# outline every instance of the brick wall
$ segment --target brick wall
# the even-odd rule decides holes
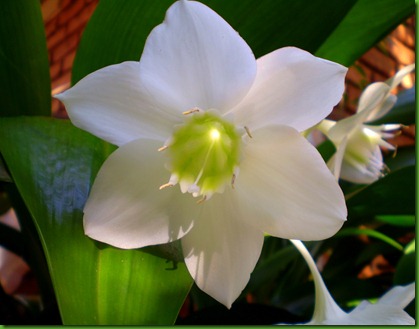
[[[52,93],[55,94],[67,89],[70,85],[71,77],[71,70],[77,47],[86,24],[96,7],[98,0],[42,0],[42,9],[47,39],[48,54],[49,56]],[[52,106],[52,112],[55,117],[66,117],[65,109],[58,100],[53,99]]]
[[[407,21],[400,25],[389,35],[377,45],[364,54],[354,65],[349,68],[346,81],[346,94],[343,101],[333,115],[333,119],[339,119],[352,113],[356,110],[356,106],[360,94],[367,84],[376,81],[383,81],[394,75],[396,72],[405,66],[415,62],[415,18],[411,17]],[[404,79],[398,90],[408,89],[413,87],[415,83],[415,74],[413,73]]]
[[[415,61],[415,21],[413,16],[402,24],[393,32],[359,59],[349,70],[346,83],[347,87],[344,99],[333,111],[331,118],[336,120],[347,116],[355,111],[357,102],[362,89],[371,82],[384,80],[391,76],[402,67]],[[42,7],[47,37],[47,42],[49,54],[53,95],[69,87],[71,76],[71,68],[81,34],[88,20],[96,7],[98,0],[42,0]],[[57,117],[67,117],[64,108],[58,101],[53,100],[52,114]],[[411,74],[409,79],[405,79],[400,89],[413,87],[415,74]]]

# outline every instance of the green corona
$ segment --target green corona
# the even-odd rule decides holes
[[[210,196],[214,193],[223,191],[226,183],[231,182],[234,172],[238,165],[239,159],[241,138],[234,125],[222,119],[216,115],[210,112],[199,112],[189,115],[188,120],[173,133],[168,150],[171,161],[170,166],[172,173],[181,185],[188,185],[188,192],[193,193],[194,196],[202,195],[205,197]]]

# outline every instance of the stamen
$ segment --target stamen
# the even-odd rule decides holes
[[[198,112],[201,110],[197,107],[195,107],[187,111],[182,112],[183,115],[187,115]]]
[[[203,197],[203,198],[197,201],[197,204],[200,204],[204,202],[204,200],[205,202],[207,198],[205,194]]]
[[[231,181],[232,190],[233,189],[235,188],[234,185],[236,179],[236,175],[233,173]]]
[[[161,147],[158,149],[158,152],[160,152],[165,150],[170,146],[165,145]]]
[[[392,158],[395,158],[397,154],[398,148],[398,147],[396,144],[395,147],[394,151],[392,155]]]
[[[164,184],[159,187],[159,191],[160,190],[164,189],[168,187],[173,187],[174,185],[173,184],[169,182],[169,183]]]
[[[383,176],[390,173],[391,171],[389,167],[384,163],[383,162],[383,167],[382,172]]]
[[[250,138],[253,138],[248,127],[246,126],[244,126],[244,128],[247,134]]]

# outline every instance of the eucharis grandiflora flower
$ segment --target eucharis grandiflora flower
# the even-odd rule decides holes
[[[87,76],[67,91],[57,96],[64,103],[73,124],[119,147],[105,162],[97,175],[84,210],[84,232],[92,238],[120,248],[135,248],[166,243],[180,239],[187,267],[199,288],[229,307],[245,286],[260,254],[265,232],[277,237],[310,240],[326,239],[336,233],[345,221],[347,213],[343,193],[317,151],[299,133],[324,119],[342,96],[346,67],[315,57],[305,51],[290,47],[277,50],[256,61],[250,48],[235,30],[216,13],[201,3],[182,0],[173,4],[167,12],[164,22],[153,30],[147,39],[140,61],[129,61],[103,68]]]
[[[415,320],[403,310],[415,297],[415,282],[405,286],[396,286],[391,289],[385,294],[374,304],[367,301],[363,301],[354,309],[348,313],[344,311],[338,306],[329,292],[320,274],[314,261],[309,252],[301,241],[291,240],[306,261],[314,280],[315,288],[315,304],[314,313],[311,321],[305,325],[415,325]]]
[[[329,120],[324,120],[316,127],[321,131],[333,142],[336,147],[336,152],[327,164],[337,179],[340,178],[354,183],[365,184],[371,183],[382,177],[385,168],[382,153],[380,147],[384,147],[389,150],[396,150],[393,145],[383,139],[395,136],[392,132],[400,128],[401,124],[385,124],[377,126],[366,124],[379,119],[391,110],[397,100],[397,96],[390,93],[403,79],[405,76],[414,70],[416,65],[412,64],[397,72],[394,77],[385,82],[377,82],[370,85],[365,89],[360,98],[356,114],[337,122]]]

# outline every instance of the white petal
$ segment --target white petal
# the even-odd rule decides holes
[[[346,313],[339,308],[328,291],[312,257],[301,241],[290,240],[300,252],[306,261],[314,278],[316,301],[312,320],[305,325],[394,325],[399,324],[403,325],[410,324],[414,324],[414,319],[407,314],[403,309],[412,301],[415,295],[414,283],[404,287],[399,286],[392,289],[383,296],[376,304],[372,304],[366,301],[361,302],[352,312]]]
[[[384,295],[379,299],[378,304],[385,304],[399,307],[403,309],[408,306],[408,305],[415,297],[415,282],[405,286],[396,286],[391,289]]]
[[[380,135],[362,125],[361,129],[354,130],[349,137],[346,146],[341,167],[340,178],[354,183],[363,184],[369,184],[377,180],[382,177],[383,159],[379,144],[386,143],[382,140]]]
[[[415,320],[399,307],[395,306],[387,305],[371,304],[365,301],[364,304],[359,306],[351,312],[342,317],[328,319],[321,324],[327,325],[415,325]]]
[[[170,136],[173,125],[181,114],[167,108],[157,107],[156,97],[165,98],[164,92],[157,95],[152,95],[145,89],[140,77],[141,73],[138,62],[125,62],[123,63],[109,66],[92,73],[81,80],[75,86],[63,93],[55,96],[65,104],[69,117],[74,125],[116,145],[122,145],[138,138],[149,138],[164,141]]]
[[[334,175],[335,179],[338,180],[341,174],[342,163],[343,161],[348,141],[348,137],[346,135],[341,142],[337,147],[335,154],[331,157],[327,163],[328,167]]]
[[[318,58],[305,51],[291,47],[287,47],[275,51],[257,60],[258,69],[255,82],[250,91],[245,98],[232,112],[235,116],[235,121],[239,124],[255,129],[270,124],[280,124],[292,126],[299,131],[307,129],[318,123],[328,115],[341,98],[344,90],[344,78],[348,69],[338,64]]]
[[[360,99],[357,113],[339,121],[326,133],[328,138],[332,140],[335,144],[339,144],[345,136],[349,135],[351,131],[361,126],[369,117],[374,112],[376,108],[382,105],[388,95],[389,88],[387,84],[380,82],[371,84],[367,87],[361,96]]]
[[[377,120],[381,118],[386,114],[393,108],[397,101],[397,96],[389,94],[381,104],[374,109],[364,121],[365,122],[367,122]]]
[[[96,178],[84,210],[84,223],[85,233],[92,238],[120,248],[129,249],[169,242],[181,238],[190,229],[199,209],[191,196],[182,194],[177,187],[167,188],[159,191],[159,186],[168,181],[170,174],[164,167],[165,159],[163,153],[157,151],[159,144],[150,140],[137,140],[123,146],[110,155],[101,168]]]
[[[374,182],[383,176],[381,172],[383,167],[383,163],[381,151],[377,145],[371,154],[371,159],[369,163],[365,164],[357,162],[347,161],[343,161],[341,169],[340,178],[347,181],[359,184],[369,184]]]
[[[406,66],[405,67],[397,72],[393,77],[386,81],[386,82],[390,87],[390,89],[393,89],[398,86],[397,85],[401,83],[405,76],[412,72],[414,69],[415,71],[415,64],[411,64]]]
[[[191,1],[178,1],[169,8],[164,22],[153,30],[147,40],[140,62],[142,69],[147,73],[148,89],[164,89],[173,106],[184,111],[196,107],[203,109],[215,108],[223,112],[238,103],[248,91],[254,80],[256,72],[256,63],[252,51],[241,37],[217,14],[205,5]]]
[[[360,97],[357,112],[369,111],[370,113],[377,106],[383,102],[387,96],[391,89],[386,83],[382,82],[377,82],[369,85],[363,92]]]
[[[311,273],[314,280],[315,288],[315,308],[313,314],[312,320],[307,325],[321,324],[326,319],[334,318],[338,318],[346,315],[346,313],[338,306],[329,292],[313,259],[311,255],[305,246],[301,241],[295,240],[290,240],[299,251],[305,260],[309,268]]]
[[[387,84],[388,88],[387,94],[384,101],[376,108],[372,110],[368,117],[365,121],[366,122],[377,120],[384,116],[387,112],[388,113],[395,104],[397,100],[396,96],[390,94],[390,91],[396,87],[401,83],[405,76],[412,72],[415,68],[415,64],[412,64],[405,67],[399,71],[391,78],[384,83]],[[362,105],[361,102],[363,95],[361,95],[360,106]],[[371,87],[367,87],[366,92],[369,88]]]
[[[317,150],[294,129],[286,126],[272,126],[252,132],[253,137],[244,148],[243,160],[240,166],[240,174],[236,180],[235,192],[239,194],[243,201],[241,207],[253,208],[260,215],[253,218],[253,224],[269,234],[283,238],[307,240],[318,240],[330,237],[340,229],[346,218],[347,212],[343,194],[334,177],[327,167]]]
[[[243,218],[250,215],[239,208],[235,200],[233,191],[226,189],[225,194],[216,194],[208,201],[201,204],[202,211],[192,230],[181,239],[186,265],[199,288],[229,308],[245,287],[260,255],[263,242],[263,232],[248,225]]]

